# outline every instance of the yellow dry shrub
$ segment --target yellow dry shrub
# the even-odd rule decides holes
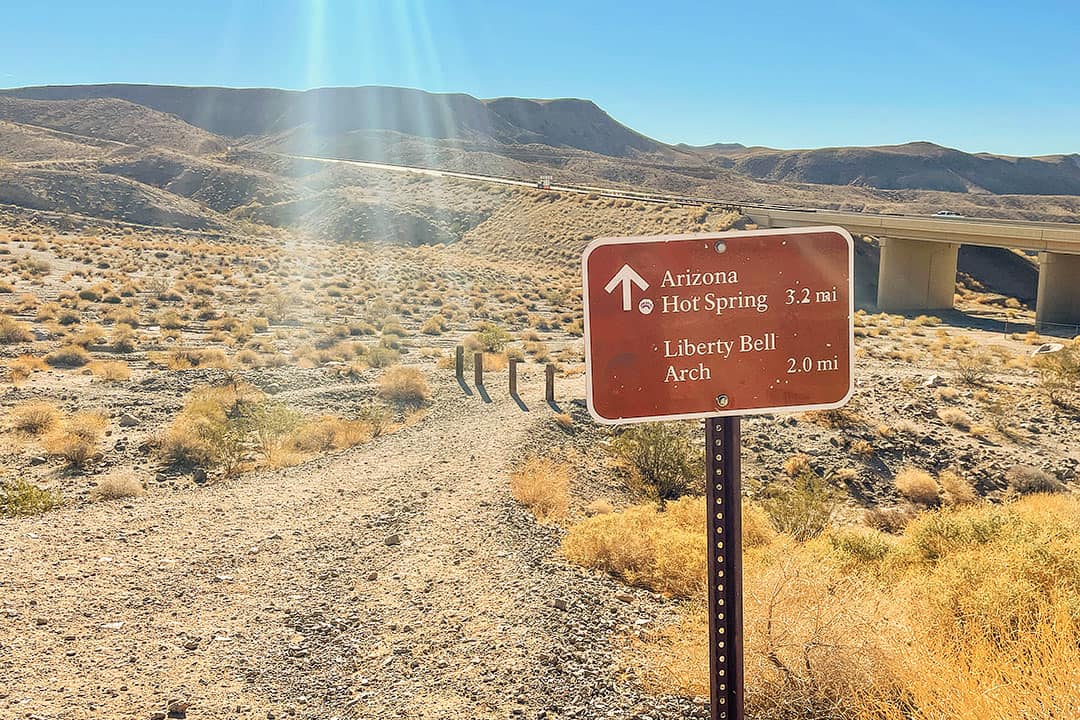
[[[372,423],[364,420],[349,420],[334,416],[324,416],[303,423],[289,436],[288,445],[293,449],[302,453],[314,453],[350,447],[370,441],[374,434]]]
[[[809,456],[800,453],[788,458],[783,464],[783,469],[788,476],[794,478],[799,476],[807,472],[811,472],[810,460]]]
[[[13,431],[28,435],[40,435],[53,429],[59,422],[62,414],[56,406],[50,403],[38,401],[27,401],[17,405],[10,411],[9,426]]]
[[[165,354],[157,353],[151,355],[151,359],[158,363],[163,364],[170,370],[185,370],[195,368],[206,368],[229,369],[230,365],[227,357],[222,350],[214,348],[202,348],[200,349],[176,349]]]
[[[597,498],[590,502],[585,508],[585,512],[587,516],[607,514],[614,512],[614,507],[611,502],[603,498]]]
[[[430,400],[430,391],[426,380],[422,372],[415,368],[397,365],[390,368],[383,373],[378,382],[378,392],[380,397],[386,401],[404,404],[420,405]]]
[[[1003,505],[984,504],[927,511],[913,520],[899,539],[874,533],[835,529],[825,537],[800,544],[783,535],[744,558],[747,710],[756,718],[847,718],[863,720],[1002,720],[1014,718],[1074,718],[1080,710],[1080,497],[1041,494]],[[681,621],[644,643],[633,642],[627,660],[636,664],[647,685],[669,693],[673,687],[702,696],[707,693],[707,651],[702,592]]]
[[[7,344],[33,341],[34,336],[29,325],[18,321],[6,315],[0,315],[0,344]]]
[[[96,500],[108,500],[123,499],[142,496],[145,492],[142,483],[134,473],[118,471],[100,477],[91,494],[92,498]]]
[[[264,394],[253,386],[242,382],[224,385],[198,387],[188,394],[183,408],[164,433],[159,443],[158,451],[167,462],[180,465],[206,468],[218,465],[229,475],[239,470],[246,450],[243,443],[244,439],[233,422],[240,410],[257,406],[265,400]]]
[[[653,504],[632,506],[620,512],[595,515],[572,526],[563,542],[562,552],[572,562],[604,571],[632,585],[644,587],[673,597],[690,597],[703,591],[705,585],[706,547],[705,503],[701,497],[686,497],[667,503],[663,513]],[[776,536],[766,515],[755,506],[749,505],[743,509],[743,541],[745,547],[755,547],[767,543]]]
[[[498,371],[505,370],[510,362],[506,353],[501,353],[483,352],[483,369],[486,371]]]
[[[9,370],[10,378],[13,384],[20,383],[28,378],[32,373],[42,371],[48,367],[44,359],[29,354],[25,354],[7,362],[7,366]]]
[[[822,547],[815,543],[801,544],[783,536],[770,545],[744,555],[744,624],[747,716],[772,720],[795,718],[853,718],[870,698],[876,702],[894,699],[899,692],[886,664],[889,629],[877,610],[878,601],[871,581],[842,573],[825,561]],[[669,693],[672,686],[700,697],[708,694],[707,619],[702,593],[681,620],[646,643],[634,643],[632,652],[645,654],[643,679],[647,687]]]
[[[915,503],[927,506],[937,505],[940,501],[939,486],[931,474],[918,468],[906,467],[899,471],[893,481],[896,488],[903,496]]]
[[[528,507],[540,522],[554,522],[565,518],[569,504],[569,486],[572,473],[571,467],[567,464],[544,458],[535,457],[529,459],[510,475],[510,487],[512,496],[519,502]]]
[[[127,364],[121,361],[98,361],[90,363],[89,368],[93,375],[107,382],[120,382],[128,380],[132,374]]]
[[[63,458],[72,468],[82,468],[97,455],[107,422],[106,414],[97,411],[83,411],[65,418],[58,427],[44,437],[42,445],[47,454]]]
[[[945,503],[952,506],[972,504],[978,502],[979,498],[971,482],[954,471],[946,470],[939,474],[938,481],[943,493]]]
[[[972,421],[968,414],[958,408],[944,408],[937,411],[937,416],[944,422],[949,425],[958,429],[966,429],[971,427]]]

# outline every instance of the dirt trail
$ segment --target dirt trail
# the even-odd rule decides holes
[[[526,414],[508,398],[465,397],[455,383],[438,387],[435,406],[427,420],[374,443],[302,466],[181,494],[68,509],[34,519],[0,520],[0,718],[149,718],[173,699],[186,701],[188,718],[390,718],[631,717],[649,708],[616,680],[611,637],[649,618],[658,601],[642,592],[632,604],[614,598],[620,590],[611,582],[570,567],[553,555],[558,532],[540,527],[508,497],[506,469],[536,424],[549,418],[538,387],[525,390]]]

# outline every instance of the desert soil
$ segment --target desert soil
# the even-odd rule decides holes
[[[360,447],[289,469],[248,475],[228,483],[143,498],[74,506],[36,518],[0,521],[0,716],[31,719],[161,718],[170,707],[189,718],[646,718],[699,716],[703,710],[686,699],[646,697],[620,669],[618,656],[624,639],[671,613],[663,599],[569,565],[557,556],[558,530],[541,526],[509,497],[506,478],[512,460],[536,446],[551,415],[537,378],[523,382],[524,411],[503,393],[466,395],[453,381],[436,385],[434,407],[425,421]],[[568,381],[567,392],[577,398],[583,393]]]

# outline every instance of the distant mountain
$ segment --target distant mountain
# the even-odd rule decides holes
[[[655,169],[685,175],[693,181],[724,178],[729,171],[769,182],[851,185],[891,190],[916,189],[968,193],[1080,195],[1080,154],[1029,158],[967,153],[922,141],[892,146],[781,150],[723,142],[707,146],[665,145],[619,123],[591,101],[575,99],[534,100],[510,97],[482,100],[463,94],[440,94],[394,87],[343,87],[301,91],[120,84],[31,87],[0,91],[0,119],[140,146],[157,145],[192,154],[217,151],[225,144],[254,145],[268,150],[301,153],[330,153],[358,159],[391,158],[379,141],[404,136],[443,144],[438,148],[487,153],[558,167],[584,163],[579,153],[651,164]],[[647,176],[650,171],[639,165],[625,176]]]
[[[166,146],[172,149],[191,154],[203,154],[223,151],[227,144],[220,137],[184,122],[176,116],[139,104],[117,99],[74,99],[51,101],[19,99],[0,90],[0,120],[30,128],[52,130],[55,138],[82,143],[89,142],[99,147],[112,146]]]
[[[388,87],[326,88],[307,91],[112,84],[34,87],[0,91],[8,96],[41,100],[120,99],[175,116],[196,127],[231,138],[272,135],[301,128],[324,137],[361,131],[382,130],[438,140],[457,140],[508,145],[535,144],[571,148],[613,156],[626,156],[634,152],[655,152],[667,147],[624,127],[587,99],[527,100],[512,98],[481,100],[462,94],[436,94],[417,90]]]
[[[726,166],[751,177],[771,181],[864,186],[885,189],[916,189],[999,194],[1080,194],[1080,155],[1051,156],[1042,158],[1013,157],[967,153],[926,142],[915,142],[895,146],[829,148],[809,150],[779,150],[755,148],[725,152]]]

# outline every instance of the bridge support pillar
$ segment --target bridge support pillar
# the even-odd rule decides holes
[[[879,238],[880,255],[877,304],[879,310],[888,311],[934,309],[952,309],[955,293],[959,244],[931,242],[901,239]]]
[[[1046,252],[1039,252],[1039,278],[1036,305],[1036,325],[1040,330],[1044,324],[1080,325],[1080,255]]]

